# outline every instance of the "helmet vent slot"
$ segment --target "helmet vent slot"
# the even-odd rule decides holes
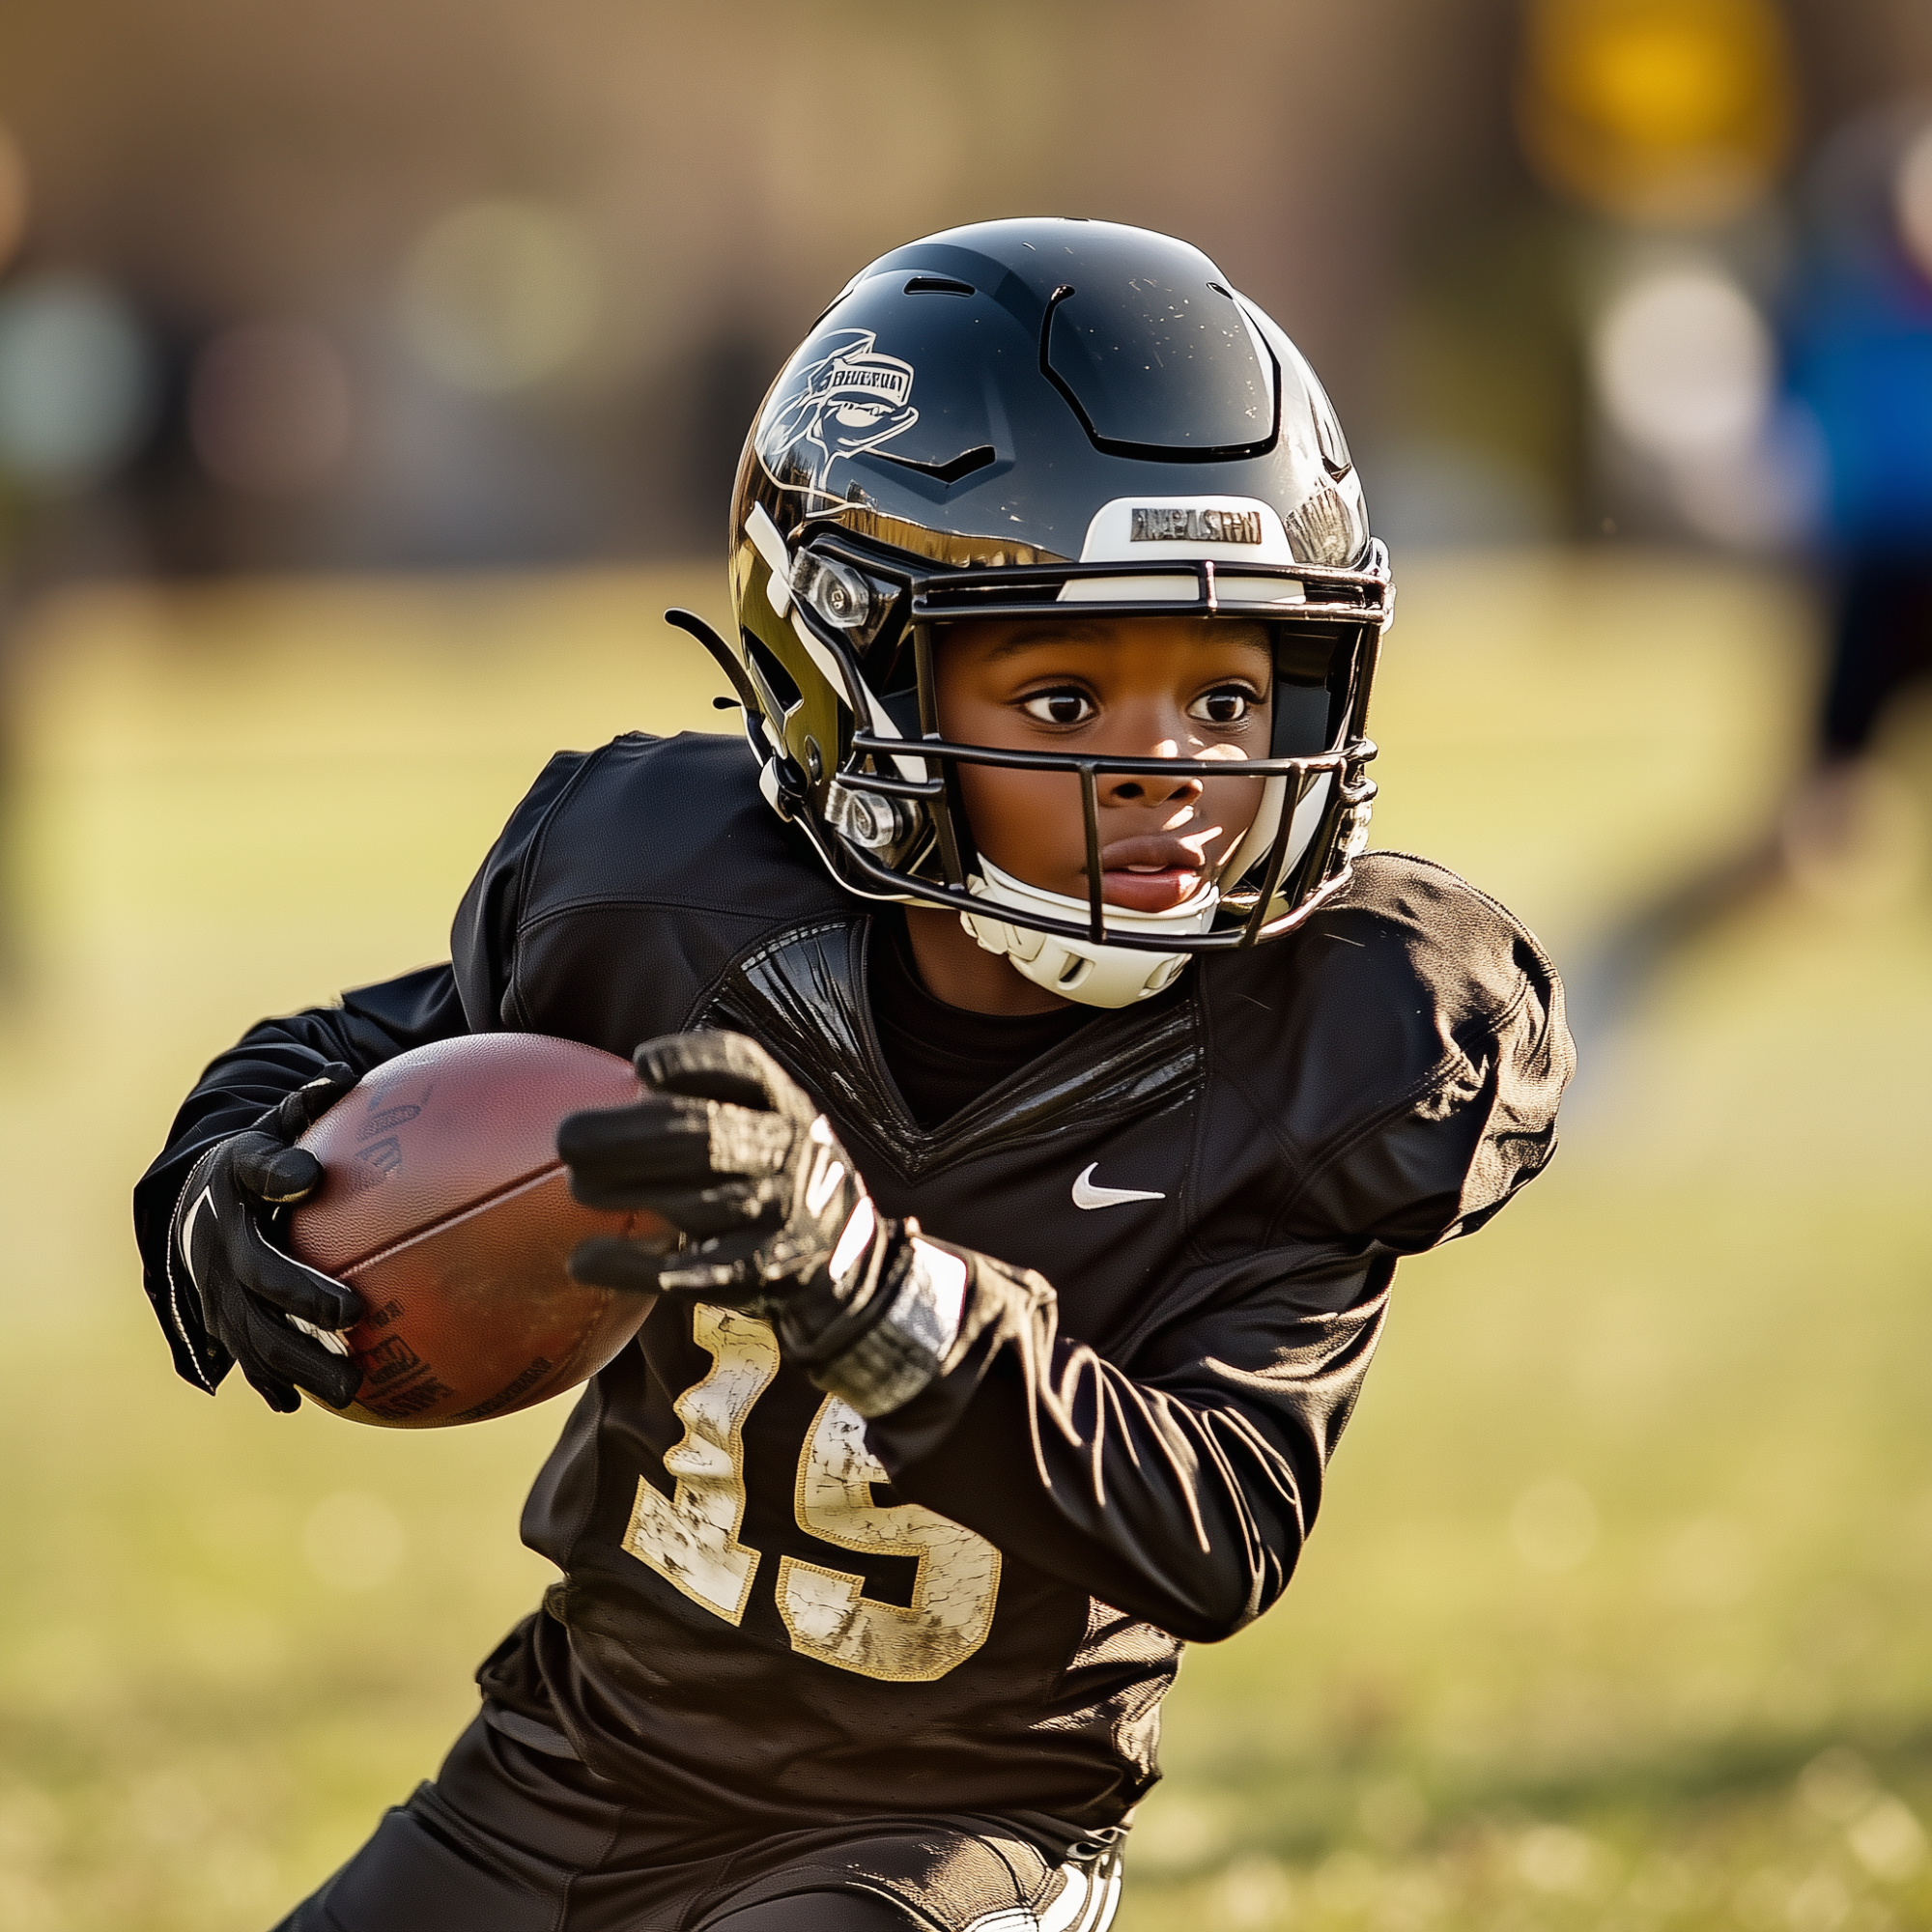
[[[872,458],[914,470],[950,485],[980,469],[991,466],[996,460],[997,452],[992,444],[984,444],[968,449],[942,463],[927,463],[879,450],[867,452]]]
[[[965,298],[973,297],[978,292],[971,284],[952,278],[932,275],[917,275],[908,280],[902,292],[908,296],[919,294],[942,294]]]

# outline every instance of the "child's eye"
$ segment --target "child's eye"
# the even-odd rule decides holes
[[[1096,707],[1086,694],[1076,689],[1065,688],[1038,693],[1023,701],[1022,708],[1028,717],[1042,724],[1063,726],[1070,726],[1086,723],[1096,714]]]
[[[1253,694],[1242,687],[1231,686],[1218,688],[1203,695],[1188,707],[1188,715],[1199,721],[1224,726],[1241,724],[1247,720],[1256,701]]]

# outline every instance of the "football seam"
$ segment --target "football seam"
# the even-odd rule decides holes
[[[543,1168],[504,1185],[430,1223],[426,1223],[407,1235],[337,1265],[337,1278],[343,1279],[412,1247],[496,1206],[546,1182],[566,1170],[563,1162],[555,1159]]]

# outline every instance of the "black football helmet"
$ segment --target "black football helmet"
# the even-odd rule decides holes
[[[948,231],[892,251],[856,275],[820,318],[769,391],[743,451],[730,515],[734,650],[683,612],[733,678],[769,803],[805,831],[835,878],[855,894],[955,909],[980,943],[1065,998],[1119,1007],[1169,985],[1194,952],[1252,945],[1287,933],[1348,883],[1374,796],[1364,726],[1379,639],[1392,612],[1391,579],[1332,407],[1308,365],[1282,330],[1189,244],[1145,230],[1077,219],[1009,219]],[[1193,614],[1264,621],[1275,642],[1271,757],[1238,768],[1264,787],[1254,823],[1210,886],[1172,913],[1138,914],[1103,902],[1094,787],[1105,774],[1229,777],[1228,763],[1001,751],[939,736],[934,651],[951,620],[1036,615],[1071,605],[1092,615]],[[1086,803],[1089,893],[1084,902],[1016,881],[978,854],[958,795],[957,767],[969,762],[1071,774]]]

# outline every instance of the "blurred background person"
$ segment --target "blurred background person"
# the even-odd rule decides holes
[[[1780,192],[1802,113],[1787,24],[1767,8],[1605,4],[1545,9],[1560,32],[1531,39],[1524,135],[1548,175],[1595,200],[1616,224],[1597,244],[1601,297],[1590,325],[1590,370],[1600,430],[1598,468],[1607,530],[1687,536],[1732,554],[1786,557],[1813,574],[1827,609],[1808,745],[1764,822],[1622,914],[1577,976],[1577,1019],[1600,1038],[1639,1000],[1662,967],[1718,926],[1790,887],[1827,900],[1912,868],[1920,838],[1899,825],[1898,783],[1871,757],[1881,724],[1932,667],[1932,249],[1928,250],[1932,128],[1923,98],[1881,100],[1825,127],[1788,193]],[[1589,155],[1561,137],[1552,109],[1565,58],[1614,70],[1618,17],[1683,40],[1675,164],[1659,161],[1655,128],[1634,116],[1622,153]],[[1685,140],[1697,119],[1697,74],[1703,89],[1701,140]]]
[[[1831,655],[1820,696],[1813,766],[1790,802],[1782,828],[1787,867],[1813,870],[1845,861],[1856,827],[1859,782],[1888,712],[1932,670],[1932,107],[1923,97],[1867,109],[1832,132],[1813,167],[1802,209],[1804,245],[1789,305],[1789,386],[1817,433],[1823,470],[1821,547],[1833,592]]]

